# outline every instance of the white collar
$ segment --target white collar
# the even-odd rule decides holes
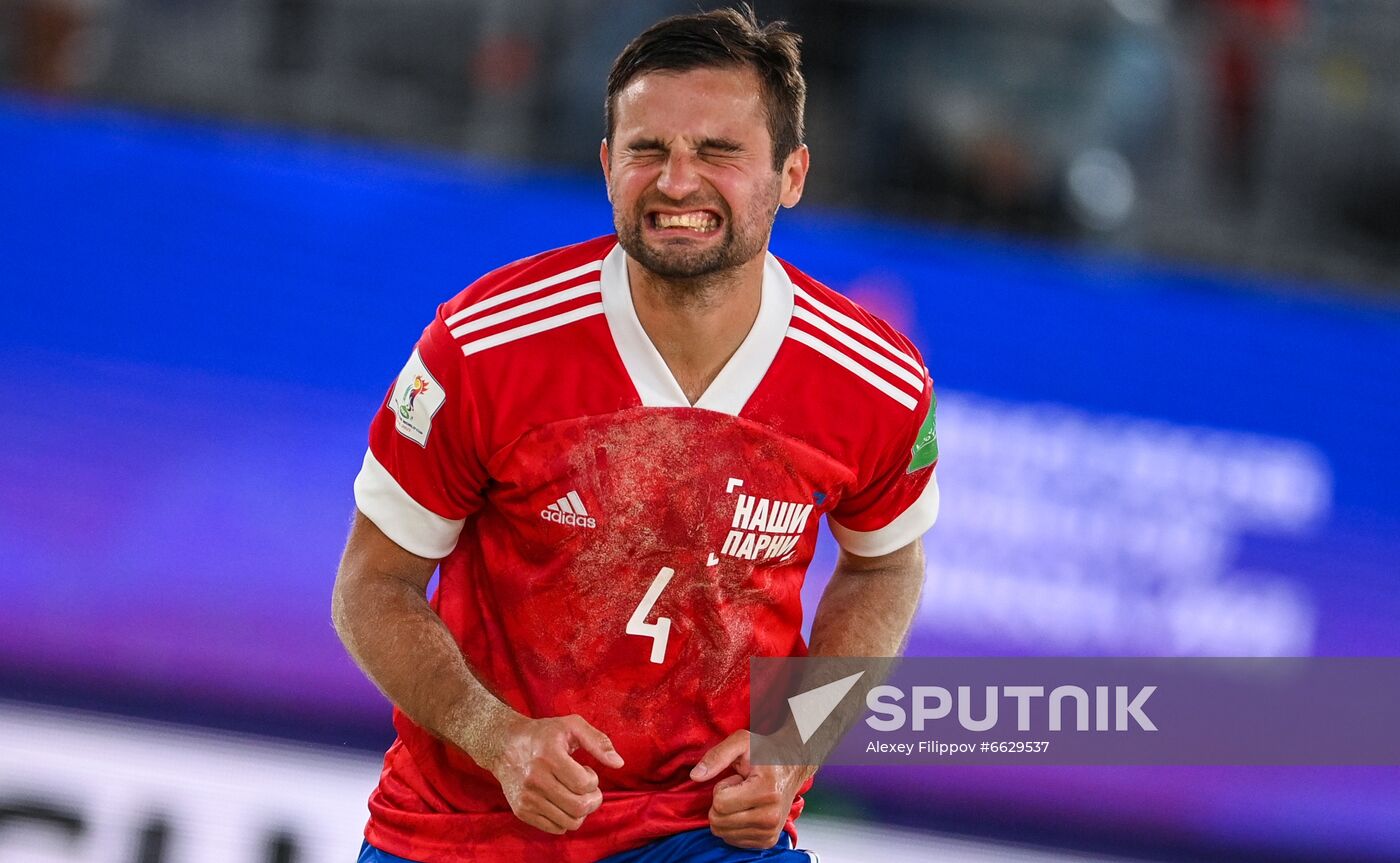
[[[737,416],[766,374],[785,337],[792,317],[794,290],[791,280],[773,254],[766,253],[760,307],[756,320],[742,343],[694,406]],[[600,277],[604,313],[615,344],[626,370],[644,405],[651,407],[690,407],[690,403],[639,321],[632,298],[625,251],[618,243],[603,261]]]

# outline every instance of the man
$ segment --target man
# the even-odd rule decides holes
[[[791,847],[811,768],[751,766],[748,759],[747,659],[804,654],[800,589],[823,513],[844,550],[814,619],[810,650],[827,655],[890,655],[901,648],[924,578],[920,537],[937,515],[933,385],[910,342],[855,305],[766,252],[775,213],[800,199],[809,164],[801,133],[804,95],[796,35],[727,10],[667,19],[641,35],[618,57],[610,76],[601,160],[618,234],[524,259],[487,275],[438,310],[372,423],[369,452],[355,486],[358,511],[336,584],[333,618],[349,652],[394,703],[397,733],[371,806],[362,861],[804,860]],[[440,587],[428,603],[424,588],[440,566]]]

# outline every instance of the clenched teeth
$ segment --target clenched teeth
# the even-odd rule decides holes
[[[707,213],[688,213],[678,215],[657,213],[655,217],[655,223],[658,228],[686,228],[697,231],[706,232],[714,230],[718,223],[715,217]]]

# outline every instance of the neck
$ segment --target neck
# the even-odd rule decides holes
[[[690,402],[695,403],[749,334],[760,310],[765,255],[760,254],[750,261],[730,270],[689,280],[664,279],[628,258],[627,265],[633,303],[641,325]]]

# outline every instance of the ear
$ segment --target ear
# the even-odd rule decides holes
[[[782,169],[780,202],[783,207],[793,208],[800,200],[805,186],[805,181],[810,165],[810,156],[808,147],[804,144],[795,149],[786,159]]]
[[[608,142],[606,136],[601,142],[599,155],[609,199],[611,199],[610,168],[610,158]]]

